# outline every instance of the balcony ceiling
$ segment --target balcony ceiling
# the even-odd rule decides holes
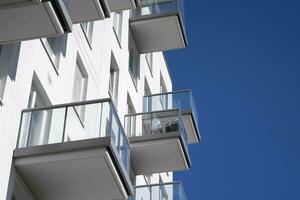
[[[118,11],[130,9],[135,8],[135,1],[133,0],[107,0],[108,3],[111,10],[112,11]]]
[[[161,51],[183,48],[186,46],[184,31],[181,26],[180,20],[179,19],[178,14],[170,14],[166,15],[157,15],[159,16],[151,15],[131,18],[130,22],[131,30],[140,53],[145,53]]]
[[[78,23],[90,21],[99,20],[106,19],[104,18],[108,17],[110,12],[107,5],[106,0],[69,0],[69,6],[68,10],[73,23]]]
[[[0,3],[0,9],[7,8],[18,7],[22,6],[31,5],[34,3],[38,3],[40,1],[38,0],[1,0]]]
[[[184,150],[180,140],[178,137],[173,137],[164,139],[159,136],[154,139],[140,139],[137,141],[131,141],[132,148],[131,151],[131,161],[133,169],[137,175],[149,174],[170,171],[175,171],[184,170],[188,169],[190,165],[189,160]]]
[[[54,8],[51,2],[46,2],[38,4],[31,3],[31,5],[6,9],[0,9],[0,44],[2,44],[37,38],[57,36],[65,33],[65,29],[64,23],[68,22],[68,14],[58,10]],[[67,23],[66,26],[71,25]],[[57,6],[61,6],[58,3]],[[72,27],[67,27],[70,29]],[[62,22],[62,18],[64,19]]]
[[[82,144],[78,151],[73,148],[69,148],[70,144],[64,143],[63,147],[55,145],[49,145],[16,150],[15,155],[15,167],[29,186],[37,199],[50,200],[64,200],[68,199],[79,200],[86,199],[95,200],[104,199],[102,200],[115,199],[127,199],[127,193],[121,178],[115,164],[114,158],[106,147],[83,148]],[[58,148],[60,152],[56,151],[52,151]]]

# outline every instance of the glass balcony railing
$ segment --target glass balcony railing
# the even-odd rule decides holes
[[[131,197],[130,200],[187,200],[187,198],[183,187],[181,183],[182,182],[175,182],[171,183],[166,183],[150,185],[140,186],[136,186],[135,188],[134,197]]]
[[[137,16],[144,16],[160,14],[166,14],[171,12],[175,12],[178,13],[183,23],[184,23],[184,0],[136,0],[139,2],[139,6],[136,8],[132,10],[132,17]]]
[[[181,114],[181,112],[177,109],[172,109],[174,110],[160,111],[149,112],[127,115],[125,117],[125,126],[126,132],[129,138],[154,138],[157,136],[175,133],[173,134],[179,133],[183,140],[184,145],[187,150],[189,148],[187,144],[188,139]]]
[[[195,104],[193,95],[191,90],[187,89],[188,90],[181,90],[163,93],[159,94],[155,94],[147,96],[144,97],[144,103],[145,107],[144,108],[146,112],[160,111],[161,110],[180,109],[182,112],[187,111],[192,112],[192,113],[197,130],[198,128],[198,118],[197,109]]]
[[[130,146],[116,111],[111,100],[109,99],[102,99],[100,100],[96,100],[59,105],[55,105],[43,108],[36,108],[23,110],[21,120],[17,148],[23,148],[35,146],[83,140],[99,138],[110,138],[112,146],[116,150],[121,161],[128,174],[130,171]]]

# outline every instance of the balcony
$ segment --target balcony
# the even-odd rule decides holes
[[[176,49],[181,48],[185,48],[187,45],[187,40],[185,32],[184,23],[184,17],[183,0],[137,0],[138,4],[139,4],[137,8],[132,11],[132,16],[130,20],[130,24],[131,30],[139,51],[139,53],[146,53]]]
[[[180,112],[177,108],[173,110],[149,112],[129,115],[125,116],[125,125],[131,146],[131,165],[135,174],[140,175],[150,174],[163,172],[185,170],[190,168],[191,164],[188,152],[187,137]]]
[[[106,2],[111,0],[64,0],[64,1],[73,23],[81,23],[85,22],[98,20],[102,20],[108,17],[110,17],[110,9],[108,3]]]
[[[65,6],[62,0],[50,0],[46,1],[30,0],[15,0],[7,1],[0,1],[0,45],[3,44],[38,38],[58,36],[71,31],[72,23]]]
[[[17,147],[14,153],[14,164],[18,172],[29,186],[36,199],[52,200],[79,199],[116,199],[127,199],[129,195],[133,195],[133,188],[129,178],[130,166],[130,145],[122,127],[113,105],[110,99],[98,100],[52,106],[45,108],[38,108],[23,110],[22,114]]]
[[[113,12],[118,11],[126,10],[128,9],[132,9],[136,7],[135,0],[107,0],[109,7]]]
[[[198,116],[196,107],[194,101],[193,95],[191,90],[177,90],[179,91],[165,92],[167,93],[156,94],[144,97],[144,103],[148,112],[164,110],[175,109],[180,109],[188,138],[188,143],[192,144],[193,143],[198,143],[201,139],[199,130],[198,125]]]
[[[170,183],[165,183],[149,185],[140,186],[136,186],[135,189],[134,196],[129,200],[161,200],[165,199],[170,200],[187,200],[187,198],[183,187],[181,183],[182,182],[174,182]]]

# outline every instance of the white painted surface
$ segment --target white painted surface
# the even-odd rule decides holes
[[[0,66],[1,70],[7,69],[5,90],[2,101],[3,105],[0,110],[0,199],[6,199],[7,195],[7,191],[12,191],[8,187],[9,179],[11,172],[11,167],[13,152],[16,146],[21,113],[21,110],[27,108],[32,79],[35,74],[46,92],[51,104],[67,103],[72,101],[72,97],[76,59],[79,54],[86,70],[89,78],[87,94],[87,100],[109,97],[108,93],[109,81],[110,61],[111,53],[113,53],[119,68],[119,88],[117,108],[121,122],[124,123],[124,115],[127,114],[127,95],[129,95],[137,112],[143,112],[144,82],[146,78],[152,93],[160,93],[160,73],[163,77],[168,90],[172,91],[172,84],[164,58],[162,53],[154,53],[154,62],[153,73],[151,74],[144,55],[141,55],[140,77],[138,81],[138,86],[136,89],[128,70],[128,53],[129,11],[124,11],[122,39],[120,46],[113,31],[111,18],[104,20],[95,22],[91,49],[79,24],[73,26],[73,33],[68,35],[66,55],[61,55],[58,73],[55,70],[40,40],[34,40],[22,42],[20,49],[18,58],[14,58],[16,62],[13,64]],[[163,173],[151,176],[151,183],[159,183],[159,176],[164,181],[172,181],[172,173]],[[137,185],[142,184],[145,182],[143,177],[137,177]]]

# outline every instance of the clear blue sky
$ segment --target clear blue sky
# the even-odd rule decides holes
[[[176,180],[182,180],[190,200],[300,200],[300,1],[280,0],[186,0],[186,27],[188,35],[189,45],[187,49],[168,52],[167,56],[169,65],[173,78],[175,88],[192,88],[196,99],[200,119],[199,123],[203,139],[201,145],[189,146],[193,165],[190,171],[181,172],[176,174]]]

